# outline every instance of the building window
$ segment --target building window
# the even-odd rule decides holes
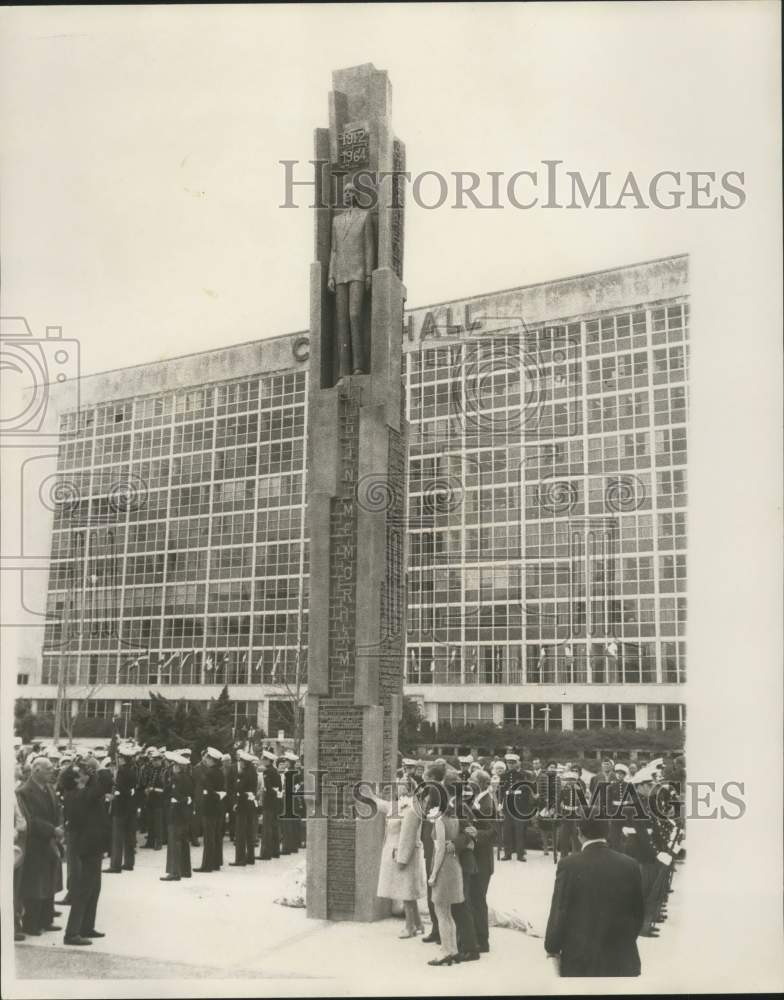
[[[534,729],[562,730],[562,708],[561,704],[537,703],[504,703],[504,724],[515,724]]]
[[[686,705],[675,704],[653,705],[648,704],[647,709],[648,728],[658,730],[669,730],[683,728],[686,721]]]
[[[494,713],[494,706],[490,703],[438,703],[438,725],[459,726],[493,721]]]
[[[607,728],[635,729],[635,706],[631,704],[575,704],[573,712],[573,726],[575,730]]]
[[[17,685],[22,686],[27,685],[29,681],[29,675],[26,673],[18,673],[17,676]]]

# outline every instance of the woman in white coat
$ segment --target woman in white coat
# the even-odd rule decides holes
[[[396,787],[396,798],[391,802],[371,795],[381,813],[386,817],[385,836],[382,852],[377,891],[378,897],[403,902],[406,925],[400,937],[409,938],[422,934],[424,930],[419,912],[418,900],[426,896],[427,888],[423,845],[421,839],[421,818],[407,790],[406,782],[399,782]]]

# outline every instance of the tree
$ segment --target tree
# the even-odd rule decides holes
[[[28,744],[32,742],[35,734],[36,715],[32,711],[30,699],[17,699],[14,706],[15,726],[15,735],[21,737],[23,743]]]
[[[301,668],[300,664],[305,655],[301,645],[296,650],[294,676],[290,676],[288,670],[284,668],[281,680],[275,680],[278,669],[278,660],[273,666],[273,682],[280,687],[282,697],[278,696],[276,700],[281,709],[282,719],[284,729],[291,733],[294,744],[295,752],[300,753],[304,727],[304,700],[307,693],[306,688],[307,677],[306,670]]]
[[[206,728],[210,743],[204,745],[210,745],[223,752],[228,752],[232,749],[234,740],[233,733],[234,714],[227,686],[225,684],[218,698],[211,701],[208,707],[206,715]]]
[[[424,720],[418,700],[408,696],[403,696],[402,711],[398,729],[398,746],[400,751],[405,754],[415,753],[417,744],[422,740],[421,730]]]

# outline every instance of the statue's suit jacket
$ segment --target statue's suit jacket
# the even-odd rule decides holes
[[[369,210],[354,208],[351,212],[345,211],[335,216],[332,222],[329,278],[338,284],[354,281],[364,282],[371,274],[375,266],[375,227],[372,214]]]

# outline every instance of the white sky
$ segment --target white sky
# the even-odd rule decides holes
[[[774,5],[528,5],[524,6],[466,5],[447,6],[177,7],[4,9],[0,15],[0,119],[2,131],[2,314],[26,316],[37,335],[50,323],[81,342],[83,374],[302,329],[308,326],[308,268],[312,255],[312,214],[307,208],[283,210],[283,159],[307,160],[312,154],[312,130],[327,123],[331,70],[370,61],[391,74],[395,131],[405,142],[411,171],[542,169],[541,159],[562,159],[565,169],[610,170],[619,180],[631,169],[645,182],[656,170],[743,170],[743,151],[768,120],[770,95],[776,89],[775,61],[758,52],[754,77],[738,51],[753,51],[775,20]],[[742,212],[649,211],[420,209],[408,199],[405,278],[412,306],[690,250],[697,230],[731,231]]]

